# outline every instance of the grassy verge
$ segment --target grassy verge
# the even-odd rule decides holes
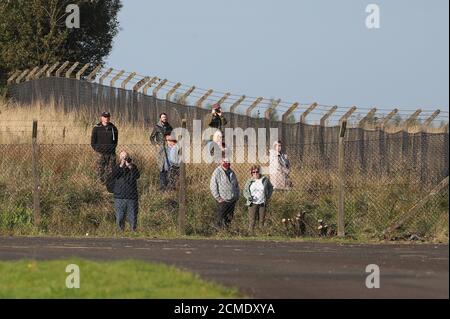
[[[171,267],[135,261],[97,262],[79,259],[72,259],[68,260],[42,261],[29,260],[6,262],[0,262],[0,291],[0,298],[178,298],[234,298],[243,297],[234,289],[226,288],[214,283],[207,282],[201,279],[197,275]],[[72,273],[66,273],[66,267],[70,264],[79,265],[80,275],[80,288],[70,289],[66,287],[66,278]]]

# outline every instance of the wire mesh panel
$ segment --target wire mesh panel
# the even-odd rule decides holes
[[[98,177],[96,169],[98,161],[97,155],[88,144],[39,144],[38,159],[41,210],[42,214],[41,229],[50,233],[80,235],[85,233],[110,234],[116,231],[113,189],[111,193]],[[119,164],[119,154],[123,149],[131,156],[140,173],[138,182],[139,204],[138,231],[149,234],[176,233],[178,225],[179,191],[185,192],[187,200],[187,234],[206,236],[216,233],[217,203],[211,192],[211,178],[219,163],[186,163],[186,189],[180,189],[177,175],[172,176],[175,180],[172,188],[161,190],[161,162],[165,156],[160,146],[146,145],[118,145],[115,164]],[[294,152],[287,151],[290,163],[288,188],[282,189],[276,187],[266,205],[264,227],[255,228],[261,235],[282,236],[336,236],[339,175],[337,169],[337,145],[327,145],[329,165],[325,168],[321,157],[305,155],[301,158]],[[393,163],[390,174],[359,167],[357,160],[346,157],[345,186],[345,230],[348,235],[358,237],[380,238],[386,228],[401,217],[417,202],[424,198],[436,184],[433,179],[426,183],[422,182],[420,172],[411,165]],[[16,226],[22,232],[30,231],[33,205],[32,149],[30,145],[2,144],[0,148],[2,155],[0,159],[1,228],[4,232],[13,230]],[[433,196],[406,224],[402,225],[403,236],[414,234],[429,239],[438,233],[443,236],[448,215],[448,191]],[[275,184],[269,161],[264,163],[230,163],[239,185],[239,194],[229,230],[233,235],[249,235],[250,213],[248,203],[244,196],[245,185],[252,179],[252,166],[259,165],[262,173]],[[352,148],[355,142],[346,142],[346,148]]]
[[[10,232],[23,225],[25,227],[20,227],[19,234],[25,234],[31,231],[31,222],[33,215],[33,200],[32,196],[33,186],[32,161],[32,147],[29,145],[10,145],[0,144],[0,228],[5,232]]]
[[[446,189],[431,197],[415,214],[396,230],[395,235],[397,239],[423,240],[421,239],[430,240],[435,240],[444,241],[448,240],[449,206],[449,192],[447,187]]]
[[[392,138],[389,141],[389,148],[394,154],[379,153],[377,142],[360,145],[359,141],[351,142],[346,142],[345,147],[346,166],[345,183],[345,199],[346,233],[351,234],[364,234],[375,237],[380,237],[387,228],[397,219],[407,212],[417,202],[429,194],[432,188],[449,174],[439,164],[446,162],[448,157],[440,148],[436,148],[434,160],[418,165],[422,153],[417,149],[402,153],[397,151],[402,150],[404,140],[400,137],[396,139]],[[362,148],[364,152],[372,154],[372,161],[375,166],[365,166],[353,161],[353,150]],[[382,155],[389,165],[389,171],[375,169],[380,160]],[[428,138],[433,142],[443,137],[437,135]],[[415,143],[420,143],[420,136],[415,136]]]
[[[238,114],[225,113],[229,128],[242,130],[276,129],[278,137],[266,134],[263,145],[257,144],[248,134],[240,139],[235,133],[232,141],[225,135],[225,146],[231,153],[231,166],[240,193],[235,202],[232,219],[228,231],[235,235],[250,235],[254,221],[260,234],[274,236],[336,236],[340,182],[344,185],[345,234],[357,238],[382,238],[385,230],[407,213],[420,201],[427,198],[416,214],[398,229],[396,236],[406,238],[416,235],[422,238],[448,237],[448,191],[428,198],[430,193],[448,174],[448,133],[405,132],[389,133],[380,129],[348,128],[344,141],[344,176],[339,175],[339,127],[327,127],[302,123],[285,123]],[[220,206],[211,189],[211,180],[222,156],[209,162],[204,157],[211,151],[207,147],[213,138],[200,136],[200,148],[194,148],[196,119],[200,121],[201,132],[207,127],[210,110],[180,104],[139,93],[74,79],[46,78],[11,86],[10,93],[13,99],[27,105],[37,101],[53,104],[56,109],[64,111],[64,118],[40,121],[38,125],[38,142],[35,163],[38,168],[41,214],[41,231],[59,234],[91,234],[107,235],[117,231],[114,188],[100,179],[98,173],[99,157],[88,143],[92,129],[102,111],[109,110],[120,132],[116,155],[108,160],[120,164],[119,154],[123,150],[127,151],[140,173],[137,185],[139,199],[138,230],[147,235],[178,234],[179,192],[186,196],[187,234],[206,236],[217,233],[217,215],[231,207]],[[25,120],[10,124],[6,118],[0,118],[0,165],[1,231],[29,232],[32,224],[33,200],[33,154],[31,144],[31,121]],[[160,147],[148,144],[148,135],[162,112],[166,112],[173,128],[180,128],[182,119],[186,119],[191,149],[186,166],[186,188],[180,189],[177,169],[163,171],[166,154]],[[246,187],[253,178],[254,165],[259,165],[261,172],[275,187],[263,210],[264,225],[256,221],[255,212],[245,195]],[[283,141],[283,151],[289,160],[289,168],[285,175],[285,188],[278,185],[270,154],[277,140]],[[251,159],[252,148],[258,155]]]
[[[207,118],[210,113],[209,109],[185,105],[137,92],[74,79],[49,77],[12,85],[9,89],[9,94],[12,99],[27,106],[37,101],[54,104],[56,108],[82,115],[86,122],[93,123],[101,112],[107,110],[120,122],[148,127],[159,121],[159,113],[166,112],[174,127],[181,127],[181,119],[186,119],[187,129],[192,131],[195,119],[201,121],[201,129],[208,128]],[[415,169],[421,169],[423,182],[436,174],[436,170],[445,170],[448,166],[448,157],[440,155],[436,157],[432,150],[448,155],[448,132],[440,133],[409,133],[405,131],[390,133],[380,129],[368,130],[354,126],[347,131],[346,141],[355,141],[347,150],[347,155],[357,161],[362,169],[389,173],[391,166],[406,161],[410,162]],[[322,160],[322,165],[327,166],[331,162],[328,158],[328,146],[337,143],[339,127],[327,127],[302,123],[288,123],[260,118],[256,118],[241,114],[224,112],[229,123],[226,127],[246,129],[271,128],[277,129],[280,138],[285,144],[293,146],[301,161],[301,156],[313,156],[311,152]],[[267,133],[267,142],[270,143],[270,137]]]

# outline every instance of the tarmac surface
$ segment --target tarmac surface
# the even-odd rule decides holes
[[[226,286],[236,287],[243,293],[252,298],[290,299],[317,298],[449,298],[449,246],[428,244],[346,244],[324,243],[220,240],[175,240],[151,239],[96,238],[0,237],[0,260],[34,259],[43,260],[77,257],[98,260],[136,259],[151,262],[168,264],[199,274],[202,278],[220,283]],[[380,288],[367,289],[366,284],[366,267],[370,264],[378,265],[380,272]]]

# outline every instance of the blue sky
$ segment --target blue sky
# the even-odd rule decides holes
[[[245,94],[252,97],[281,98],[286,106],[291,102],[309,103],[314,102],[325,105],[338,105],[341,113],[354,104],[365,109],[375,106],[383,111],[396,107],[406,114],[419,107],[429,112],[437,108],[448,111],[449,95],[449,2],[445,0],[380,0],[376,1],[350,0],[194,0],[145,1],[123,0],[124,5],[119,17],[122,29],[116,39],[112,53],[107,60],[108,66],[158,77],[206,89],[212,88],[220,92],[231,92],[236,95]],[[381,29],[366,29],[366,6],[371,3],[379,5]],[[315,112],[323,112],[324,106]]]

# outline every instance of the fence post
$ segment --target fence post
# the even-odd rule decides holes
[[[186,175],[185,158],[184,160],[185,152],[185,147],[182,145],[183,149],[180,165],[179,188],[179,215],[178,217],[179,231],[181,235],[186,235]],[[186,119],[182,119],[182,128],[186,130]]]
[[[203,96],[199,98],[199,99],[195,104],[197,107],[202,108],[203,108],[203,103],[213,92],[212,88],[211,90],[210,88]]]
[[[232,113],[236,113],[236,108],[245,100],[246,96],[244,95],[242,95],[230,108],[229,112]]]
[[[345,231],[344,210],[344,202],[345,198],[344,194],[345,186],[345,179],[344,162],[345,158],[344,149],[344,140],[346,129],[347,121],[345,120],[341,123],[339,139],[338,160],[339,180],[338,191],[339,195],[338,204],[338,237],[345,237]]]
[[[37,130],[38,124],[37,120],[33,120],[32,135],[32,163],[33,185],[33,208],[34,226],[39,226],[41,214],[40,209],[40,187],[39,183],[38,160],[38,155],[37,134]]]

